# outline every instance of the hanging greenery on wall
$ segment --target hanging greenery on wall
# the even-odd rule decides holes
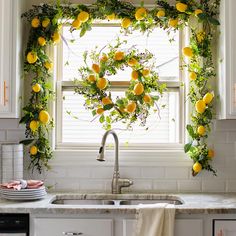
[[[185,145],[184,149],[193,161],[193,175],[197,174],[203,169],[216,173],[211,164],[215,152],[207,146],[207,139],[210,132],[210,127],[212,119],[214,94],[209,82],[216,77],[213,61],[211,45],[215,29],[219,23],[217,19],[220,0],[203,0],[199,2],[194,0],[189,1],[185,0],[177,1],[175,5],[171,5],[166,1],[157,0],[154,8],[146,8],[143,2],[137,7],[127,1],[111,0],[98,0],[94,3],[89,5],[78,4],[48,5],[32,6],[34,8],[21,15],[27,19],[31,26],[25,56],[24,71],[31,79],[32,92],[29,102],[23,109],[24,115],[20,122],[26,124],[26,139],[21,142],[30,146],[31,168],[41,172],[44,167],[49,168],[48,162],[52,157],[52,151],[49,139],[49,133],[53,125],[53,119],[49,114],[48,107],[49,101],[55,96],[51,84],[53,64],[47,54],[46,47],[58,43],[61,39],[60,30],[63,25],[71,24],[71,31],[79,30],[81,37],[92,28],[93,21],[98,19],[111,21],[120,19],[121,32],[130,33],[135,30],[150,33],[158,26],[168,31],[182,29],[187,26],[190,30],[190,37],[189,44],[184,46],[182,50],[183,63],[181,67],[187,71],[190,85],[188,97],[192,105],[191,123],[186,126],[191,141]],[[87,68],[81,75],[82,83],[81,89],[77,89],[77,92],[84,94],[92,108],[93,112],[101,115],[101,120],[105,119],[103,112],[109,110],[114,113],[114,119],[106,119],[105,128],[109,129],[117,117],[128,123],[132,123],[140,114],[142,107],[148,112],[156,98],[149,95],[152,90],[157,90],[161,95],[165,87],[158,83],[158,75],[150,68],[142,63],[143,58],[134,50],[124,54],[119,47],[115,47],[106,55],[99,55],[91,68]],[[106,90],[110,83],[103,76],[110,66],[114,69],[114,73],[122,66],[131,66],[136,72],[137,80],[131,80],[126,97],[112,102],[111,95]],[[100,98],[94,100],[94,96]]]

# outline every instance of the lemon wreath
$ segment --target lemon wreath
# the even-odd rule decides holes
[[[74,82],[79,83],[75,90],[77,93],[82,94],[85,98],[85,107],[90,110],[92,110],[92,114],[100,116],[99,120],[105,129],[111,129],[111,124],[121,121],[127,125],[129,129],[136,120],[143,126],[146,124],[146,119],[149,115],[151,106],[155,112],[158,109],[154,106],[159,99],[166,87],[166,85],[159,82],[159,77],[156,71],[153,54],[146,50],[144,53],[140,53],[139,50],[134,47],[124,50],[120,47],[126,42],[120,42],[118,38],[116,46],[108,45],[109,50],[105,53],[102,49],[98,54],[95,50],[91,52],[90,57],[93,61],[91,66],[87,66],[87,54],[85,57],[86,67],[79,68],[81,79]],[[119,96],[113,97],[110,88],[112,83],[108,78],[117,74],[119,70],[124,70],[129,66],[132,70],[130,77],[130,81],[125,82],[127,88],[123,97]],[[153,94],[150,92],[156,92]]]

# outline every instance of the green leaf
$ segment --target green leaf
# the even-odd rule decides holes
[[[198,15],[199,19],[202,20],[207,20],[208,16],[206,13],[201,13],[199,14]]]
[[[184,145],[184,152],[187,153],[190,149],[192,146],[192,140],[191,142]]]
[[[26,122],[30,119],[29,118],[28,116],[25,116],[21,118],[19,122],[20,124],[23,123],[28,123]]]
[[[99,117],[99,122],[102,123],[104,123],[105,119],[104,115],[101,115],[100,119]]]
[[[195,134],[192,126],[191,125],[187,125],[186,128],[190,137],[194,138],[195,136]]]
[[[96,110],[93,110],[92,113],[93,116],[97,115],[96,114]]]
[[[220,25],[220,23],[217,19],[210,17],[209,16],[208,20],[211,24],[216,25]]]
[[[34,140],[35,139],[26,139],[28,140],[23,140],[19,142],[20,144],[27,145],[31,144]]]
[[[104,105],[103,109],[106,110],[111,110],[109,109],[113,108],[114,105],[112,104],[106,104],[108,105]]]

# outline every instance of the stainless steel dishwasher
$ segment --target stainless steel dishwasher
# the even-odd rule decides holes
[[[4,213],[0,213],[0,236],[11,236],[9,235],[16,236],[29,236],[29,214],[20,214]]]

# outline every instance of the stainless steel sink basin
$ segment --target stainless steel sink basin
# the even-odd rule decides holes
[[[88,205],[86,206],[95,205],[111,205],[116,206],[133,205],[133,206],[141,204],[146,204],[165,203],[177,205],[179,205],[183,204],[183,202],[179,197],[171,195],[149,194],[78,194],[72,195],[74,194],[70,195],[57,195],[55,199],[52,200],[51,204],[64,205]]]

